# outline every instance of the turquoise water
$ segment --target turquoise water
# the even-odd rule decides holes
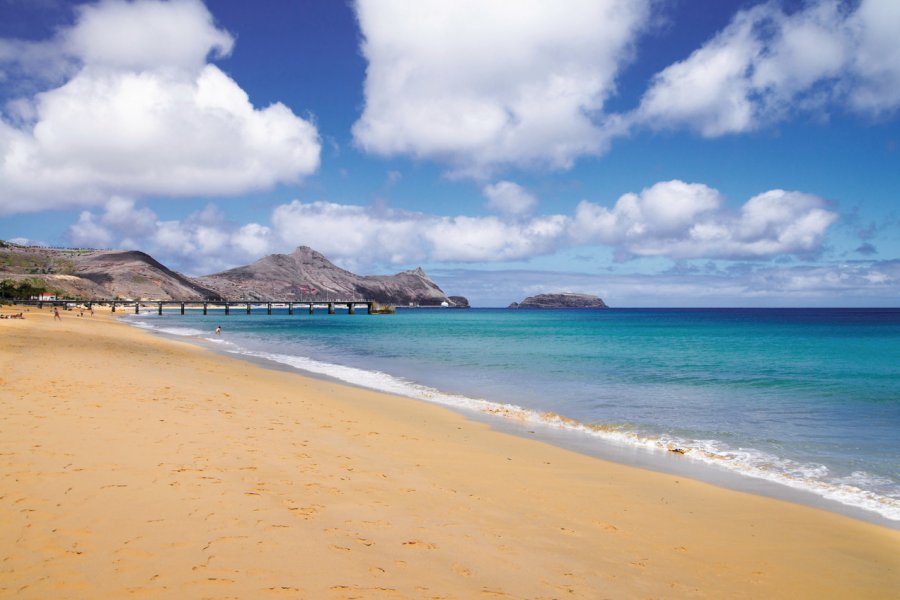
[[[170,333],[208,339],[230,352],[265,358],[362,385],[471,410],[491,413],[596,439],[600,443],[629,444],[660,452],[676,447],[687,450],[685,457],[801,489],[900,521],[900,310],[894,309],[638,309],[539,311],[492,309],[450,310],[400,310],[397,315],[287,314],[283,309],[268,317],[262,309],[251,315],[199,314],[131,317],[136,324]],[[210,335],[217,324],[223,327],[222,337]]]

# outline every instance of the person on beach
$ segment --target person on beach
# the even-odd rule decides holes
[[[220,335],[221,333],[221,326],[218,326],[218,324],[215,330],[216,335]]]
[[[60,320],[61,322],[61,318],[59,312],[58,307],[54,306],[54,320]]]

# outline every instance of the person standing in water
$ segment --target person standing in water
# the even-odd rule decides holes
[[[218,326],[218,324],[215,330],[216,335],[220,335],[221,333],[221,326]]]

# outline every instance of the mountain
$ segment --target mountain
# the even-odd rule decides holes
[[[169,269],[147,254],[139,251],[76,249],[62,249],[26,246],[0,241],[0,279],[11,280],[18,283],[26,282],[51,292],[57,291],[72,297],[110,299],[115,297],[134,299],[201,299],[218,297],[217,292],[207,288],[188,277]]]
[[[563,293],[553,293],[551,294],[542,294],[526,298],[520,303],[513,303],[508,308],[535,308],[539,309],[548,308],[609,308],[598,296],[587,294]]]
[[[23,246],[0,240],[0,280],[12,280],[18,286],[24,283],[51,292],[60,292],[71,297],[105,299],[119,298],[157,300],[177,299],[192,300],[213,299],[286,300],[369,299],[380,303],[401,306],[440,306],[445,303],[449,306],[468,307],[468,301],[460,296],[449,297],[419,268],[389,276],[360,276],[335,266],[321,254],[307,247],[300,247],[290,254],[274,254],[247,265],[216,274],[194,278],[172,271],[149,255],[138,251],[79,249],[63,249]]]
[[[198,283],[217,291],[223,297],[261,300],[340,299],[364,298],[374,300],[380,303],[407,306],[411,304],[422,306],[441,306],[443,302],[451,306],[468,306],[468,302],[459,296],[454,302],[433,282],[421,268],[387,276],[361,276],[337,267],[321,254],[306,246],[301,246],[290,254],[275,254],[267,256],[251,264],[222,272],[197,278]]]

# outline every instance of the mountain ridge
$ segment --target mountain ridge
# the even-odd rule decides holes
[[[358,275],[334,265],[322,254],[307,246],[300,246],[289,254],[275,254],[264,257],[250,264],[197,278],[201,284],[217,291],[227,297],[242,293],[248,298],[262,300],[272,299],[291,300],[325,298],[364,298],[385,304],[426,306],[457,305],[420,267],[391,275]]]
[[[191,277],[170,269],[148,254],[137,250],[64,249],[20,245],[0,240],[0,278],[15,283],[36,283],[49,291],[58,291],[68,296],[82,298],[161,300],[243,299],[261,301],[271,300],[364,299],[398,306],[468,306],[468,300],[459,296],[450,297],[419,267],[392,275],[358,275],[334,265],[324,255],[306,246],[300,246],[289,254],[274,254],[263,257],[252,263],[210,275]]]

